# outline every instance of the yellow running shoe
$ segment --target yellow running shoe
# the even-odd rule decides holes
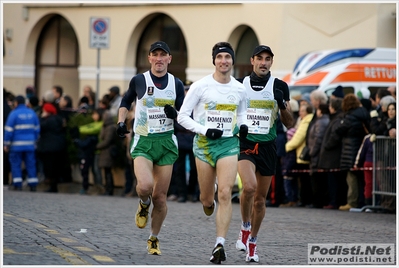
[[[148,220],[149,209],[151,204],[151,198],[150,200],[150,204],[146,205],[141,203],[141,199],[139,202],[139,204],[135,217],[136,226],[139,228],[145,228],[146,225]]]
[[[150,237],[147,241],[147,246],[148,254],[155,255],[161,255],[161,253],[159,245],[159,241],[157,237],[151,236]]]

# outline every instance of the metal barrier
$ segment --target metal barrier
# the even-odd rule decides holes
[[[373,143],[373,166],[372,170],[373,178],[372,205],[367,205],[361,208],[353,208],[349,210],[352,212],[371,212],[374,210],[385,210],[391,207],[396,208],[396,138],[392,138],[385,136],[377,136],[375,141]]]

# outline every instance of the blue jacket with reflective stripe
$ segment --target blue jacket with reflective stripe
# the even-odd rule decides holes
[[[36,142],[38,139],[40,132],[40,126],[39,119],[35,112],[31,109],[27,107],[23,104],[19,104],[9,115],[6,122],[4,129],[4,145],[9,146],[10,151],[34,151],[36,148]]]

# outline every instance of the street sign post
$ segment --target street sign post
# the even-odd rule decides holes
[[[99,98],[99,87],[100,65],[100,49],[109,48],[110,22],[110,18],[104,18],[90,17],[90,48],[97,48],[97,63],[96,86],[96,93],[95,108],[99,107],[98,106]]]
[[[101,49],[105,48],[109,48],[110,23],[110,19],[108,18],[101,18],[91,17],[90,20],[90,47],[93,48],[97,48]]]

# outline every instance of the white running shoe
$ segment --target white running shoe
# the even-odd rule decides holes
[[[248,239],[251,232],[250,230],[245,230],[241,229],[240,231],[238,240],[236,242],[236,249],[242,251],[247,251]]]
[[[246,262],[259,262],[259,256],[257,254],[257,250],[256,243],[250,242],[248,244],[248,249],[246,257]]]

